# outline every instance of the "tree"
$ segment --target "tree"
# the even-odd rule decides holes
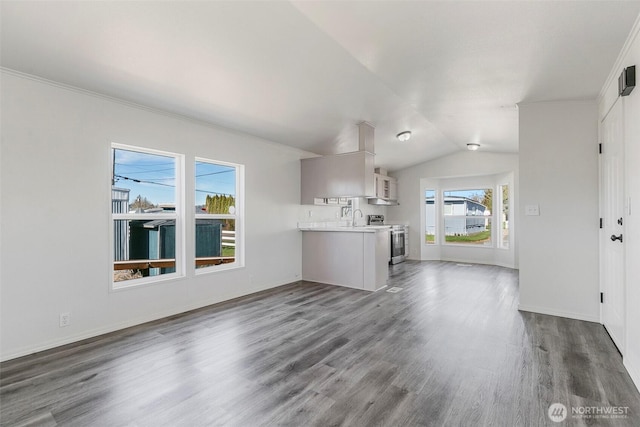
[[[235,206],[235,198],[230,195],[216,195],[212,196],[208,195],[206,197],[205,204],[207,213],[212,214],[230,214],[229,209],[231,206]],[[226,218],[223,222],[225,229],[235,230],[235,225],[234,221]]]
[[[156,206],[145,197],[138,195],[133,203],[130,204],[129,207],[130,210],[136,210],[140,209],[142,210],[149,209],[154,207]]]
[[[508,185],[503,185],[502,188],[502,192],[503,208],[505,216],[505,220],[508,221],[509,217],[509,193],[508,189],[509,189]]]
[[[205,203],[207,213],[212,214],[230,214],[229,209],[231,206],[235,206],[235,198],[230,195],[217,195],[213,196],[207,195]]]
[[[502,190],[502,207],[504,211],[505,216],[505,220],[508,220],[509,214],[509,189],[508,185],[501,186]],[[482,198],[478,201],[488,208],[489,210],[493,210],[493,189],[487,189],[484,194]]]
[[[488,210],[493,211],[493,190],[491,189],[486,189],[482,198],[479,202],[484,205]]]

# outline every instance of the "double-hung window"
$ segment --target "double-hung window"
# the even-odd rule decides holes
[[[436,220],[436,190],[428,189],[425,192],[425,244],[436,244],[437,241],[436,238],[437,233],[436,232],[437,225]]]
[[[243,189],[244,169],[242,165],[197,158],[194,163],[194,197],[195,207],[192,232],[185,236],[184,205],[185,196],[184,165],[184,155],[116,144],[112,144],[111,205],[113,272],[113,288],[118,289],[152,282],[164,279],[184,276],[186,265],[191,264],[196,273],[221,270],[243,266]],[[195,257],[186,260],[185,239],[187,244],[195,246]]]
[[[500,225],[499,230],[499,239],[500,247],[504,249],[509,249],[510,245],[509,220],[510,215],[509,202],[509,184],[504,184],[499,186],[498,187],[500,196],[498,200],[499,204],[497,211],[500,215],[499,220]]]
[[[113,288],[121,288],[155,281],[161,278],[177,277],[183,275],[182,250],[182,173],[183,155],[121,145],[112,144],[112,167],[111,210],[113,237],[112,245],[113,263]]]
[[[242,214],[243,210],[242,199],[243,166],[241,165],[197,158],[195,164],[195,266],[198,272],[217,270],[242,266],[243,241],[242,236]]]

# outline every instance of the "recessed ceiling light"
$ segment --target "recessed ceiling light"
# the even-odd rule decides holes
[[[480,144],[476,143],[468,143],[467,145],[467,149],[471,151],[476,151],[480,148]]]
[[[402,141],[403,142],[409,140],[411,137],[411,131],[405,131],[398,134],[397,135],[398,140]]]

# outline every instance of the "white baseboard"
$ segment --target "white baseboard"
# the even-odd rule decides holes
[[[555,316],[573,319],[578,320],[600,323],[599,316],[597,315],[587,315],[582,313],[578,313],[570,312],[542,307],[531,306],[519,304],[518,306],[518,310],[521,311],[531,312],[535,313]]]
[[[16,349],[0,356],[0,362],[4,362],[13,359],[73,343],[146,323],[205,307],[271,289],[289,284],[294,282],[286,281],[288,282],[274,284],[247,294],[228,297],[223,299],[217,298],[209,300],[196,302],[180,307],[176,307],[142,317],[137,318],[82,332],[78,334],[58,339],[52,340],[36,346],[28,346]]]
[[[638,391],[640,391],[640,366],[636,366],[629,358],[623,356],[623,363],[632,380]]]

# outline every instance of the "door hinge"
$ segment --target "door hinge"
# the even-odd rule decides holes
[[[600,218],[599,221],[599,228],[602,229],[603,227],[603,218]]]
[[[599,154],[602,154],[602,145],[604,144],[600,143],[599,144],[599,149],[598,147],[599,151]]]
[[[600,294],[600,303],[603,303],[604,299],[604,294],[602,291]]]

